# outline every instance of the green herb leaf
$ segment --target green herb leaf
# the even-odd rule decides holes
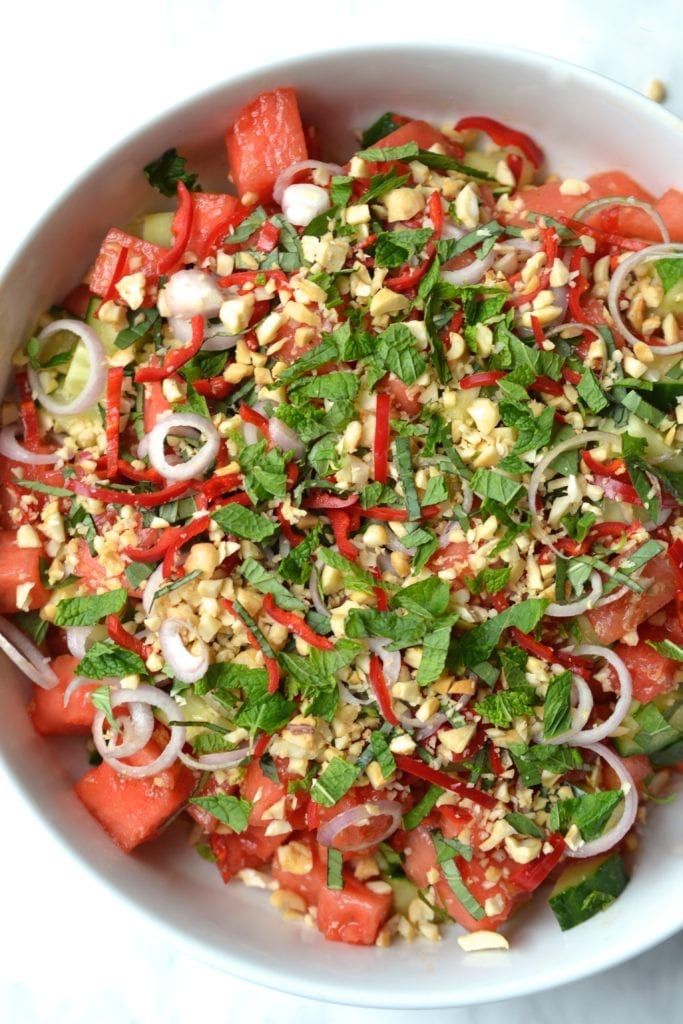
[[[238,537],[258,542],[270,539],[278,530],[277,524],[271,521],[267,516],[240,505],[233,503],[222,507],[212,514],[213,518],[227,534],[232,534]]]
[[[341,757],[334,757],[326,766],[311,787],[311,796],[314,801],[323,806],[332,807],[344,796],[353,785],[358,777],[359,771],[357,767]]]
[[[590,841],[600,836],[622,798],[624,793],[620,790],[610,790],[584,794],[580,796],[560,801],[553,807],[549,820],[549,826],[552,831],[566,832],[572,823],[576,824],[584,841]]]
[[[186,159],[178,154],[176,148],[169,148],[159,157],[147,164],[144,168],[144,172],[151,186],[159,191],[165,196],[172,197],[176,195],[178,182],[182,181],[190,191],[201,191],[201,186],[197,185],[198,174],[189,173],[186,168]]]
[[[526,815],[518,812],[511,812],[505,816],[505,820],[513,827],[518,834],[532,836],[536,838],[544,838],[544,833],[534,821]]]
[[[412,462],[412,458],[409,439],[405,437],[398,437],[394,442],[394,454],[396,466],[401,484],[403,488],[405,505],[409,521],[418,521],[421,517],[421,509],[415,484]]]
[[[509,607],[503,612],[477,626],[457,639],[451,647],[449,662],[456,666],[460,665],[467,667],[486,661],[494,650],[504,630],[512,626],[517,627],[521,632],[528,633],[532,631],[541,619],[548,602],[542,599],[529,599]]]
[[[279,607],[285,610],[306,611],[307,607],[304,602],[294,597],[290,592],[280,581],[274,572],[269,572],[260,562],[252,558],[248,558],[241,564],[241,572],[246,582],[261,593],[270,594],[274,597]]]
[[[431,784],[429,788],[421,798],[403,817],[403,828],[407,831],[414,829],[430,814],[440,796],[445,792],[442,788]]]
[[[559,775],[563,775],[582,766],[582,757],[580,752],[577,748],[562,744],[552,745],[536,744],[530,747],[515,744],[510,747],[510,753],[523,781],[526,786],[535,786],[541,784],[541,775],[543,771]]]
[[[436,832],[432,838],[441,870],[453,893],[468,913],[476,920],[480,920],[485,917],[485,911],[466,886],[456,865],[451,849]]]
[[[524,487],[519,483],[492,469],[478,469],[472,478],[471,485],[472,490],[481,497],[492,500],[506,507],[512,504],[524,492]]]
[[[291,550],[280,563],[279,573],[285,580],[302,585],[307,584],[312,570],[312,555],[319,546],[321,529],[317,526],[308,533],[303,541]]]
[[[372,576],[357,563],[353,562],[328,548],[320,547],[317,555],[323,563],[341,573],[345,589],[358,591],[369,594],[373,593],[378,584]]]
[[[57,605],[55,613],[55,624],[65,628],[73,626],[92,626],[111,614],[117,614],[123,609],[128,597],[128,593],[125,588],[121,588],[98,595],[62,599]]]
[[[568,730],[572,725],[571,702],[572,676],[571,671],[565,671],[552,678],[546,694],[544,706],[544,730],[543,734],[545,739],[550,739]]]
[[[381,731],[376,730],[371,733],[370,743],[375,760],[379,765],[384,779],[389,779],[396,770],[396,762],[387,742],[386,738]]]
[[[398,229],[391,231],[379,232],[375,247],[375,264],[380,267],[395,268],[403,266],[410,258],[419,254],[431,237],[433,233],[432,229],[422,228],[418,229]]]
[[[333,847],[329,847],[327,851],[327,888],[333,890],[342,890],[344,886],[343,873],[343,853]]]
[[[111,677],[119,679],[132,674],[146,674],[146,666],[142,659],[135,653],[119,646],[110,639],[95,642],[76,668],[76,674],[82,675],[92,679],[102,679]]]
[[[673,660],[683,662],[683,646],[680,645],[670,640],[665,640],[657,642],[651,641],[647,641],[648,645],[652,647],[658,653],[663,656]]]
[[[119,728],[119,724],[114,716],[111,704],[111,689],[109,685],[105,685],[97,688],[90,693],[90,699],[95,708],[99,711],[103,712],[107,721],[113,730],[118,732]]]
[[[532,702],[528,695],[522,692],[513,690],[501,690],[485,697],[475,705],[476,711],[495,726],[502,728],[508,728],[512,725],[514,718],[530,714],[533,709]]]
[[[226,825],[238,834],[244,832],[248,826],[250,813],[252,809],[251,801],[223,793],[216,793],[211,795],[190,798],[189,803],[198,806],[213,815],[217,820]]]

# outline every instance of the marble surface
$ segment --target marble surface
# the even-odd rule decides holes
[[[428,18],[420,19],[414,3],[403,0],[339,0],[332,6],[300,0],[295,6],[264,0],[257,7],[218,0],[125,0],[103,5],[68,0],[50,6],[40,2],[16,4],[4,15],[0,46],[0,94],[3,98],[2,220],[0,266],[23,235],[68,182],[99,153],[159,109],[238,70],[296,53],[380,40],[467,40],[514,45],[555,55],[592,68],[643,91],[654,77],[666,83],[670,109],[683,114],[683,77],[676,40],[678,0],[653,0],[647,5],[627,0],[554,0],[551,4],[524,0],[519,16],[508,2],[488,0],[485,20],[476,5],[432,0]],[[4,824],[1,857],[3,939],[0,963],[0,1020],[5,1024],[175,1024],[207,1017],[217,1024],[246,1015],[252,1024],[312,1024],[322,1017],[331,1024],[347,1020],[349,1009],[322,1005],[261,990],[194,961],[163,942],[158,933],[135,920],[89,876],[85,877],[13,791],[11,781],[0,771],[0,815]],[[675,1020],[680,1013],[683,934],[640,957],[600,976],[539,996],[496,1005],[428,1013],[352,1011],[363,1023],[462,1024],[571,1022]]]

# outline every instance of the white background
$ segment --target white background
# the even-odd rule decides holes
[[[583,64],[643,92],[654,77],[667,84],[669,108],[683,114],[683,75],[679,54],[680,8],[678,0],[566,0],[415,3],[403,0],[261,1],[205,0],[131,0],[48,3],[14,0],[4,13],[0,46],[0,93],[2,105],[0,267],[36,219],[78,172],[144,119],[202,88],[248,68],[297,53],[383,41],[483,41],[532,49]],[[176,1024],[207,1019],[216,1024],[246,1016],[250,1024],[310,1024],[323,1018],[331,1024],[348,1020],[349,1009],[322,1006],[257,990],[184,957],[131,917],[89,877],[83,876],[16,796],[8,779],[0,774],[0,819],[3,823],[0,862],[2,885],[0,956],[0,1021],[4,1024]],[[630,1024],[680,1018],[682,935],[641,958],[599,977],[540,997],[499,1005],[429,1014],[350,1011],[366,1024],[394,1021],[407,1024],[486,1024],[504,1019],[508,1024],[627,1020]]]

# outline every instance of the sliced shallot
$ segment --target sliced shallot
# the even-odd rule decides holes
[[[179,754],[179,758],[186,766],[199,771],[210,771],[227,770],[237,766],[250,755],[250,749],[246,745],[232,750],[201,755],[196,758],[186,754],[182,750]]]
[[[580,645],[572,650],[571,654],[580,657],[591,657],[604,659],[616,672],[619,683],[619,694],[611,714],[605,721],[589,729],[584,729],[573,737],[570,742],[574,744],[594,743],[606,739],[620,726],[627,714],[632,700],[632,679],[630,671],[622,659],[612,649],[598,645]]]
[[[561,604],[557,602],[553,602],[546,607],[545,614],[551,617],[561,618],[578,616],[595,607],[602,594],[603,588],[602,580],[598,572],[595,571],[591,573],[590,579],[591,589],[589,594],[582,598],[572,602]]]
[[[606,746],[600,743],[581,743],[574,744],[589,751],[606,762],[619,778],[624,797],[624,801],[620,817],[617,823],[600,837],[581,844],[575,851],[567,846],[566,852],[567,856],[579,859],[587,858],[601,854],[611,849],[624,838],[634,824],[638,809],[638,796],[634,781],[621,758]]]
[[[39,686],[47,690],[54,688],[58,684],[59,679],[51,667],[48,660],[35,645],[20,629],[3,617],[0,617],[0,648],[26,676]]]
[[[128,765],[119,760],[116,748],[112,748],[104,757],[107,763],[119,773],[134,778],[144,778],[160,773],[175,763],[186,740],[186,726],[183,724],[170,726],[170,736],[168,744],[155,760],[145,765]],[[170,722],[184,722],[184,714],[182,709],[169,694],[151,685],[144,684],[133,690],[116,690],[111,693],[110,701],[112,709],[127,704],[138,704],[159,708]],[[93,738],[97,729],[101,729],[102,723],[100,716],[104,717],[103,712],[98,712],[93,723]],[[136,712],[141,716],[137,721],[142,722],[142,712]]]
[[[359,851],[378,844],[393,834],[400,825],[402,817],[402,807],[397,801],[387,800],[382,800],[357,805],[340,813],[327,822],[318,830],[317,837],[319,843],[324,846],[331,847],[344,851],[348,850]],[[362,827],[372,822],[377,818],[382,816],[390,818],[386,830],[379,835],[373,834],[369,840],[348,846],[343,844],[339,845],[336,841],[340,834],[349,827]]]
[[[343,169],[340,165],[312,159],[296,162],[285,169],[277,176],[273,189],[273,198],[278,205],[282,207],[282,201],[285,189],[289,186],[297,175],[304,170],[325,170],[331,175],[343,175]]]
[[[177,481],[186,481],[205,472],[216,457],[220,442],[219,434],[213,424],[207,418],[194,413],[173,413],[157,421],[149,434],[147,448],[150,462],[154,469],[168,480]],[[205,438],[204,444],[195,454],[185,461],[176,464],[168,462],[165,451],[165,443],[168,435],[174,433],[177,428],[190,428]]]
[[[610,313],[614,321],[617,331],[633,346],[641,343],[642,339],[633,333],[626,324],[619,307],[620,297],[627,277],[639,266],[657,259],[675,255],[683,252],[683,243],[669,243],[653,245],[634,253],[619,263],[610,280],[607,302]],[[656,345],[650,342],[650,346],[654,353],[661,355],[672,355],[683,351],[683,341],[670,345],[662,344]]]
[[[201,652],[196,656],[189,651],[182,638],[182,632],[190,628],[187,624],[178,619],[169,618],[163,622],[159,630],[159,642],[166,662],[176,678],[182,682],[189,684],[197,681],[205,675],[209,662],[208,649],[206,644],[198,636],[196,640]]]
[[[94,329],[81,321],[73,319],[56,320],[44,328],[38,336],[39,352],[50,337],[61,331],[67,331],[77,336],[84,345],[89,362],[88,376],[80,393],[69,402],[61,402],[46,393],[41,384],[39,372],[29,366],[28,374],[32,389],[41,405],[54,415],[71,415],[80,413],[90,409],[101,396],[105,388],[108,368],[108,360],[101,341]]]
[[[28,465],[48,465],[56,463],[60,457],[57,453],[42,453],[29,451],[20,444],[17,439],[17,434],[20,429],[20,423],[14,423],[0,430],[0,454],[13,461]]]

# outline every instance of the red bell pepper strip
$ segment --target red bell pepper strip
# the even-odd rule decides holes
[[[431,263],[431,259],[427,259],[422,264],[394,277],[385,280],[385,285],[393,291],[403,293],[408,291],[416,287],[425,275]]]
[[[540,167],[544,160],[544,153],[530,136],[489,117],[476,115],[463,117],[454,125],[456,132],[472,130],[486,133],[496,145],[503,147],[514,146],[521,150],[527,158],[536,168]]]
[[[570,313],[573,319],[582,323],[590,323],[581,304],[581,298],[589,288],[588,280],[581,272],[581,260],[587,254],[583,246],[578,246],[573,252],[570,261],[570,272],[574,275],[569,285],[568,298],[568,305]]]
[[[582,377],[580,373],[566,366],[562,368],[562,375],[566,381],[576,386],[581,382]]]
[[[432,221],[434,229],[434,237],[439,240],[443,234],[444,220],[444,215],[441,200],[441,193],[436,189],[429,197],[427,204],[428,215]]]
[[[459,382],[460,388],[466,390],[481,387],[486,387],[495,385],[499,381],[507,376],[506,371],[485,371],[470,374],[462,378]]]
[[[106,408],[106,457],[107,475],[110,480],[115,479],[118,471],[119,451],[121,399],[124,372],[123,367],[111,367],[108,372]]]
[[[139,639],[130,634],[123,626],[117,615],[112,614],[107,616],[106,623],[108,635],[112,640],[120,646],[138,655],[144,662],[149,655],[149,651],[146,645]]]
[[[280,609],[275,602],[272,594],[266,594],[263,605],[264,611],[277,623],[284,626],[311,646],[321,650],[329,651],[334,649],[334,644],[326,637],[320,636],[308,625],[302,617],[293,612]]]
[[[267,671],[268,679],[268,692],[273,693],[278,690],[280,682],[280,671],[278,663],[276,659],[266,654],[254,633],[252,631],[241,618],[232,601],[226,598],[221,598],[221,604],[236,618],[243,622],[248,641],[251,646],[262,653]]]
[[[388,477],[391,399],[390,394],[380,393],[376,397],[375,435],[374,433],[373,456],[374,479],[383,485],[387,483]]]
[[[262,434],[270,447],[270,439],[268,419],[256,410],[243,403],[239,405],[238,414],[245,423],[249,423],[256,427]]]
[[[538,348],[542,350],[544,349],[545,336],[540,323],[537,317],[532,315],[530,319],[535,341]]]
[[[23,432],[23,443],[26,448],[32,451],[38,450],[41,442],[39,430],[37,409],[32,394],[27,373],[16,373],[16,386],[18,391]]]
[[[292,547],[298,546],[306,537],[296,531],[284,516],[282,505],[278,505],[275,510],[276,517],[278,520],[283,535]]]
[[[482,807],[492,809],[496,806],[496,800],[487,794],[475,788],[468,786],[457,778],[442,771],[434,769],[416,758],[404,755],[395,755],[396,765],[403,772],[438,786],[456,794],[463,798],[467,798]]]
[[[378,586],[372,589],[377,605],[377,610],[381,612],[387,611],[389,608],[389,598],[385,589],[381,586]],[[382,579],[382,575],[381,571],[377,566],[369,570],[371,575],[380,583]]]
[[[346,558],[352,561],[357,561],[359,554],[359,550],[349,537],[349,533],[351,525],[351,518],[349,513],[342,509],[328,509],[326,512],[331,524],[336,544],[340,553]]]
[[[489,762],[493,773],[496,777],[500,777],[504,774],[505,769],[499,749],[492,743],[487,749]]]
[[[163,568],[162,573],[164,578],[169,578],[174,570],[176,557],[181,547],[189,540],[199,535],[207,530],[211,521],[209,516],[201,516],[179,529],[174,534],[171,541],[167,547],[163,559]]]
[[[162,532],[158,541],[148,547],[141,547],[129,546],[122,549],[122,553],[132,561],[137,562],[153,562],[160,561],[164,556],[169,546],[173,543],[175,536],[175,528],[167,528]]]
[[[628,483],[624,483],[619,480],[612,477],[595,475],[594,479],[594,483],[602,489],[606,498],[610,500],[627,503],[638,507],[642,507],[642,502],[635,488]]]
[[[365,509],[359,509],[361,517],[385,521],[403,522],[408,520],[408,512],[404,509],[385,506],[372,506]],[[422,518],[427,520],[435,518],[439,515],[441,510],[438,505],[431,505],[422,507]]]
[[[278,288],[286,289],[291,291],[292,287],[283,271],[276,269],[274,270],[244,271],[239,271],[219,278],[217,283],[220,288],[226,288],[248,284],[257,285],[268,279],[272,279],[276,281]]]
[[[558,397],[562,397],[564,393],[563,387],[560,383],[545,376],[538,376],[530,386],[533,389]]]
[[[158,270],[160,275],[168,274],[178,267],[186,250],[192,227],[193,207],[192,195],[183,182],[179,181],[177,185],[178,209],[173,221],[173,228],[175,236],[173,245],[159,261]]]
[[[118,458],[117,469],[118,474],[135,482],[149,482],[157,484],[164,484],[164,479],[154,468],[138,469],[134,468],[128,461]]]
[[[191,340],[187,345],[169,352],[165,355],[162,365],[142,367],[135,372],[135,383],[142,383],[162,381],[171,376],[194,357],[200,350],[204,340],[204,318],[200,314],[191,319],[192,335]]]
[[[223,399],[229,396],[236,386],[221,376],[215,376],[210,378],[202,378],[194,381],[193,386],[196,392],[206,398]]]
[[[128,491],[121,491],[110,488],[101,487],[68,477],[65,481],[65,487],[80,495],[111,504],[137,506],[147,508],[157,507],[182,496],[188,492],[193,486],[192,481],[180,481],[158,491],[150,493],[135,493]]]
[[[118,297],[116,285],[124,275],[129,253],[128,247],[121,245],[115,267],[108,287],[103,297],[103,301],[112,301]]]
[[[553,847],[552,851],[538,858],[529,864],[525,865],[511,874],[510,880],[512,884],[526,892],[532,892],[540,886],[559,863],[565,852],[565,842],[562,836],[556,833],[552,833],[545,840]]]
[[[378,655],[372,654],[370,660],[370,665],[369,678],[370,684],[384,719],[392,725],[397,726],[401,724],[393,708],[391,696],[384,674],[381,660]]]
[[[514,640],[521,648],[537,658],[551,663],[556,662],[569,668],[586,678],[590,679],[592,674],[587,664],[583,658],[560,652],[556,652],[550,647],[536,640],[532,636],[525,634],[516,627],[511,627],[510,632]]]
[[[626,465],[624,460],[620,458],[615,458],[607,462],[599,462],[588,449],[581,452],[582,459],[592,474],[605,477],[624,477],[626,473]]]
[[[256,240],[255,248],[260,251],[266,253],[272,252],[277,246],[279,241],[280,229],[270,221],[266,221],[261,228]]]
[[[505,161],[514,179],[515,187],[516,189],[518,187],[523,169],[523,161],[519,154],[513,153],[509,153],[506,157]]]
[[[242,479],[239,473],[229,473],[227,474],[217,475],[199,485],[198,490],[202,498],[207,504],[210,503],[220,496],[241,486]]]
[[[313,510],[345,509],[356,505],[359,500],[358,495],[354,494],[345,497],[324,491],[312,490],[304,502],[304,507]]]
[[[271,738],[267,733],[262,733],[256,742],[253,749],[252,756],[254,760],[259,760],[263,755],[265,753]]]

